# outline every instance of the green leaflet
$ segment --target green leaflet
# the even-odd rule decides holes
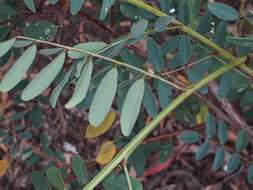
[[[182,35],[181,37],[180,35],[179,46],[179,53],[178,53],[180,57],[180,59],[184,64],[188,63],[191,57],[192,53],[192,48],[191,43],[188,37],[184,35]]]
[[[52,107],[55,108],[56,104],[60,94],[62,91],[64,87],[69,80],[69,78],[75,67],[73,65],[69,70],[64,76],[63,78],[59,83],[54,89],[51,93],[49,101]]]
[[[248,91],[250,92],[246,92],[242,98],[240,102],[240,107],[243,108],[247,106],[251,106],[252,108],[253,104],[253,91]]]
[[[108,13],[110,8],[113,6],[116,0],[103,0],[103,2],[100,13],[100,20],[104,20]]]
[[[227,167],[228,173],[232,173],[236,171],[239,167],[241,164],[241,160],[238,154],[233,154],[230,158],[227,164]]]
[[[48,183],[47,179],[43,176],[41,172],[37,171],[33,171],[31,174],[31,179],[33,184],[35,188],[35,190],[51,190],[51,188],[49,184]]]
[[[166,41],[162,44],[160,49],[161,49],[162,56],[163,55],[167,55],[165,54],[169,53],[177,48],[178,48],[179,44],[179,41],[180,37],[181,36],[178,35],[174,36],[170,39]]]
[[[35,58],[37,49],[36,45],[33,45],[27,49],[19,58],[11,68],[5,75],[3,79],[0,84],[0,89],[2,92],[6,92],[10,90],[16,86],[22,79],[29,68],[32,64]]]
[[[97,89],[91,104],[89,114],[89,121],[91,125],[95,126],[95,127],[100,125],[103,121],[107,115],[110,109],[113,102],[113,100],[115,96],[117,88],[118,72],[116,68],[112,68],[104,77],[100,83],[100,84]]]
[[[21,95],[21,99],[25,101],[31,100],[32,99],[40,94],[46,89],[47,89],[50,84],[51,84],[58,74],[62,68],[64,64],[65,58],[65,52],[62,52],[49,64],[38,73],[32,81],[28,84],[24,90]]]
[[[154,117],[156,116],[158,111],[157,109],[155,96],[152,92],[152,90],[150,86],[146,83],[145,88],[145,90],[143,100],[144,107],[146,110],[149,116],[153,118]]]
[[[83,183],[87,183],[88,179],[88,176],[86,166],[83,159],[79,156],[75,156],[71,157],[71,167],[73,171],[79,182]]]
[[[24,40],[16,40],[14,44],[13,43],[13,48],[21,48],[29,46],[34,43],[32,42],[34,41]]]
[[[208,138],[212,138],[216,133],[216,125],[214,116],[213,116],[210,114],[208,114],[208,115],[205,122],[205,131]]]
[[[247,170],[247,180],[251,185],[253,182],[253,166],[251,163]]]
[[[46,49],[41,49],[39,52],[39,54],[41,54],[45,56],[50,56],[58,53],[64,49],[61,48],[50,48]]]
[[[137,7],[127,3],[122,3],[120,6],[120,10],[123,15],[129,18],[134,20],[138,20],[142,18],[143,17],[138,8]]]
[[[134,23],[133,24],[131,28],[131,33],[133,37],[133,38],[137,38],[141,36],[144,33],[148,26],[148,20],[144,19],[141,19],[136,22]]]
[[[74,48],[80,49],[85,51],[95,53],[99,51],[107,46],[107,44],[103,42],[89,42],[85,43],[82,43],[78,44],[73,47]],[[77,51],[73,50],[68,50],[68,56],[73,59],[78,59],[86,57],[87,55],[88,54]]]
[[[61,176],[60,171],[59,169],[55,167],[53,167],[49,168],[46,172],[46,176],[51,185],[55,187],[56,189],[61,190],[66,190],[64,182]]]
[[[252,47],[253,45],[253,37],[227,37],[226,40],[228,42],[231,44],[244,47]]]
[[[230,21],[234,21],[239,19],[239,15],[237,11],[232,7],[223,3],[215,2],[211,3],[209,3],[208,6],[208,10],[214,15],[220,19]]]
[[[219,141],[221,144],[225,144],[227,142],[228,136],[228,130],[226,125],[224,121],[219,121],[218,126],[218,137]]]
[[[167,25],[176,17],[170,16],[164,16],[166,17],[161,17],[157,19],[154,25],[155,30],[159,32],[161,32],[166,29]]]
[[[167,84],[159,80],[157,86],[157,92],[160,105],[163,110],[171,101],[172,96],[172,92],[171,87]]]
[[[223,22],[220,22],[216,29],[215,33],[212,39],[213,41],[214,42],[219,45],[221,46],[222,44],[223,46],[226,40],[227,30],[227,22],[225,21],[221,21]]]
[[[202,160],[208,153],[210,146],[209,142],[207,141],[204,142],[204,143],[200,145],[196,155],[195,158],[197,160]]]
[[[71,98],[65,105],[66,108],[70,108],[74,107],[82,101],[86,96],[87,92],[89,88],[90,83],[93,69],[93,64],[91,60],[85,65],[85,66],[82,71],[81,75],[76,84],[76,86],[73,94]]]
[[[70,11],[72,15],[76,15],[81,9],[82,7],[85,2],[85,0],[70,0]]]
[[[160,72],[162,68],[162,67],[164,64],[163,56],[159,48],[157,43],[156,42],[153,38],[149,38],[147,41],[147,52],[149,60],[153,67],[156,72]]]
[[[124,101],[121,113],[120,122],[121,126],[121,130],[124,136],[128,136],[130,135],[133,128],[138,117],[142,102],[145,88],[145,84],[144,79],[140,79],[133,83],[133,84],[128,91]]]
[[[34,6],[34,1],[32,0],[23,0],[23,1],[29,10],[33,12],[34,13],[36,13],[35,4]]]
[[[188,2],[187,4],[186,0],[182,0],[181,2],[180,0],[179,11],[179,19],[183,24],[188,25],[190,20],[190,13]]]
[[[129,190],[126,179],[126,176],[124,174],[120,174],[122,175],[116,176],[114,175],[110,176],[103,181],[103,186],[105,189],[106,190]],[[133,190],[143,190],[143,186],[142,186],[141,182],[140,182],[136,179],[130,176],[131,183]]]
[[[247,134],[245,130],[241,129],[238,134],[236,141],[235,146],[236,151],[239,152],[246,148],[249,142]]]
[[[217,149],[215,153],[215,156],[212,167],[213,171],[216,171],[222,167],[224,163],[225,153],[224,149],[220,147],[220,148]]]
[[[201,19],[199,23],[197,28],[197,32],[198,32],[203,35],[204,35],[210,31],[212,27],[211,22],[213,21],[213,17],[211,13],[208,10],[203,17]]]
[[[178,136],[178,139],[186,143],[195,143],[199,142],[200,138],[199,133],[195,131],[186,131],[188,132],[184,132]]]
[[[1,57],[7,53],[14,44],[16,40],[16,38],[11,38],[13,39],[10,39],[6,41],[0,43],[0,57]]]
[[[230,72],[228,72],[224,74],[221,78],[221,80],[219,84],[218,93],[218,98],[220,99],[224,99],[228,94],[233,84],[232,85],[233,80],[232,76]]]
[[[192,19],[196,19],[197,21],[198,16],[201,6],[202,1],[200,0],[188,0],[187,2],[189,7],[190,17]]]

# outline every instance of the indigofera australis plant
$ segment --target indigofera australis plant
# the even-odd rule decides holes
[[[16,36],[6,41],[0,43],[0,57],[4,56],[12,48],[21,48],[25,50],[4,76],[0,84],[0,90],[7,93],[18,85],[32,65],[38,53],[55,58],[36,75],[23,90],[20,96],[23,101],[33,100],[49,87],[56,79],[60,72],[64,70],[64,75],[51,92],[49,100],[52,107],[54,108],[62,91],[71,82],[75,85],[72,95],[64,106],[69,109],[76,107],[93,91],[88,114],[90,136],[94,136],[91,128],[103,128],[101,134],[110,128],[115,118],[110,120],[112,107],[116,95],[122,135],[131,139],[101,171],[89,180],[87,170],[83,159],[78,156],[71,158],[71,168],[78,182],[82,185],[84,190],[94,189],[101,181],[106,189],[117,189],[116,183],[121,183],[130,189],[142,189],[141,183],[128,175],[128,160],[131,155],[148,135],[154,130],[156,126],[190,97],[197,94],[199,98],[205,96],[209,93],[208,84],[213,81],[218,82],[217,99],[222,101],[227,98],[231,89],[246,92],[240,103],[242,107],[246,105],[251,107],[252,100],[250,84],[253,78],[253,71],[251,67],[251,52],[253,44],[253,38],[249,36],[245,37],[235,36],[227,30],[229,24],[240,21],[240,16],[252,23],[252,11],[246,12],[243,4],[239,13],[231,6],[217,2],[209,3],[199,0],[160,0],[151,5],[144,1],[132,0],[119,1],[111,0],[103,0],[99,17],[101,21],[106,18],[112,7],[116,4],[120,4],[120,12],[133,22],[130,34],[116,39],[109,44],[97,41],[78,44],[72,47],[49,41],[39,37],[35,38],[28,36]],[[253,183],[253,170],[252,159],[247,157],[243,152],[251,142],[252,133],[248,125],[240,126],[230,129],[230,124],[225,119],[217,118],[206,108],[201,107],[197,119],[199,124],[205,124],[203,133],[194,129],[185,130],[177,134],[179,140],[185,143],[200,143],[195,159],[200,161],[208,154],[211,147],[215,147],[215,153],[212,165],[214,171],[218,170],[226,164],[228,173],[233,173],[241,166],[245,168],[248,183]],[[59,168],[51,167],[43,174],[38,171],[32,172],[31,179],[36,189],[50,189],[52,185],[57,189],[71,189],[71,185],[66,182]],[[151,70],[127,49],[140,41],[146,41],[147,49],[146,60],[153,66]],[[142,104],[152,120],[136,134],[134,129]],[[70,0],[70,12],[74,15],[80,11],[85,2],[84,0]],[[229,130],[234,130],[238,133],[234,148],[227,146]],[[171,31],[174,36],[161,44],[155,40],[162,34]],[[109,175],[116,167],[123,163],[123,173],[118,176]],[[36,6],[33,1],[22,0],[32,12],[36,13]],[[105,64],[103,72],[95,73],[96,65]],[[201,5],[206,9],[203,17],[199,16]],[[158,96],[159,112],[155,96],[152,89],[156,90]],[[177,73],[185,76],[183,81],[178,79]],[[71,65],[64,66],[66,59],[71,60]],[[244,80],[244,86],[232,86]],[[51,46],[50,48],[38,50],[43,45]],[[100,78],[99,85],[95,85],[96,76]],[[52,4],[57,4],[57,0],[47,0]],[[181,92],[177,96],[173,96],[173,91]],[[225,159],[225,155],[229,155],[229,159]]]

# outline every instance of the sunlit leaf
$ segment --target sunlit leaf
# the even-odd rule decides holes
[[[75,87],[74,92],[71,98],[65,105],[66,108],[70,108],[74,107],[78,104],[85,98],[88,91],[91,79],[93,68],[93,64],[91,60],[88,63],[86,62],[84,67],[78,80]]]
[[[103,165],[106,164],[111,161],[114,156],[116,153],[116,148],[113,142],[114,141],[108,141],[104,143],[103,143],[100,148],[100,150],[97,157],[96,158],[96,162],[98,162],[98,163]]]
[[[27,49],[15,63],[11,68],[5,75],[0,84],[0,89],[2,92],[6,92],[10,90],[16,86],[22,79],[32,64],[35,58],[37,49],[36,45],[33,45]]]
[[[124,136],[129,136],[133,128],[138,117],[141,106],[142,101],[144,93],[145,88],[145,84],[144,79],[140,79],[133,83],[133,84],[128,91],[124,101],[121,113],[120,122],[121,126],[121,130]]]
[[[230,21],[234,21],[239,19],[239,15],[237,11],[232,7],[223,3],[217,2],[212,2],[214,3],[209,3],[208,6],[208,10],[214,15],[220,19]]]
[[[109,111],[113,102],[113,100],[115,96],[117,88],[118,72],[116,68],[112,68],[104,77],[100,83],[100,84],[97,89],[91,104],[89,112],[89,121],[92,126],[97,127],[102,123]]]
[[[32,81],[28,84],[24,90],[21,95],[22,100],[27,101],[32,99],[40,94],[45,90],[48,88],[48,87],[54,80],[62,68],[65,60],[65,52],[62,52],[50,63],[38,73]]]
[[[93,138],[99,136],[103,134],[111,128],[116,118],[116,113],[112,111],[110,111],[107,115],[103,122],[102,122],[100,126],[96,127],[94,127],[90,125],[87,128],[85,134],[85,138]]]
[[[74,48],[89,52],[94,53],[98,52],[99,51],[107,46],[107,44],[103,42],[88,42],[84,43],[81,43],[74,46],[72,47]],[[78,59],[86,57],[88,55],[85,53],[73,50],[68,50],[68,56],[73,59]]]
[[[0,160],[0,177],[2,177],[7,171],[10,165],[9,161],[7,160]]]
[[[16,38],[11,38],[13,39],[6,40],[8,41],[0,42],[0,57],[1,57],[7,53],[11,48],[14,44],[16,40]]]
[[[134,23],[133,24],[131,28],[131,33],[133,37],[133,38],[137,38],[141,36],[145,31],[148,25],[148,21],[145,19],[140,19],[140,20]]]

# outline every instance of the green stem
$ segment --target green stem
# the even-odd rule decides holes
[[[180,26],[181,26],[181,30],[191,36],[203,43],[207,45],[212,48],[225,58],[230,61],[232,61],[236,59],[236,57],[229,52],[219,46],[204,36],[195,31],[176,20],[174,20],[170,23]],[[156,8],[149,5],[144,2],[137,0],[124,0],[127,2],[140,8],[144,9],[149,12],[159,17],[168,16],[167,14],[163,12]],[[251,68],[244,64],[243,64],[238,67],[241,69],[241,70],[252,78],[253,78],[253,71]]]
[[[109,164],[107,164],[82,190],[91,190],[97,186],[125,157],[129,157],[129,156],[141,143],[150,133],[156,126],[176,108],[190,96],[195,92],[201,88],[206,85],[211,81],[214,80],[220,76],[234,67],[244,63],[246,59],[244,56],[243,58],[239,58],[210,74],[204,78],[200,81],[194,84],[187,90],[180,95],[176,97],[172,103],[165,108],[146,126],[120,151]]]
[[[125,160],[124,165],[124,171],[126,178],[128,186],[128,188],[129,190],[133,190],[132,186],[131,181],[127,167],[127,160]]]

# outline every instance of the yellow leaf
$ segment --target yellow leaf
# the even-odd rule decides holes
[[[200,112],[196,115],[196,118],[197,124],[201,124],[204,123],[208,115],[208,107],[206,105],[202,105],[200,108]]]
[[[116,118],[116,113],[112,111],[110,111],[107,115],[103,122],[102,122],[100,126],[96,127],[95,127],[91,125],[88,126],[85,133],[85,138],[93,138],[101,135],[107,131],[112,125],[114,122]]]
[[[96,162],[98,162],[100,164],[106,164],[111,161],[114,156],[116,153],[116,148],[114,144],[113,145],[113,141],[108,141],[104,143],[103,144],[101,147],[97,157],[96,158]]]
[[[0,177],[2,177],[7,171],[9,167],[9,163],[8,160],[0,160]]]

